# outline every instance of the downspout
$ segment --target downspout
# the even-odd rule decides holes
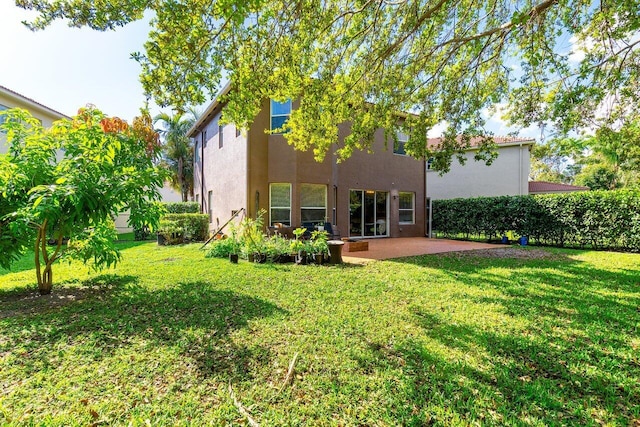
[[[431,220],[430,222],[431,213],[430,206],[427,205],[428,198],[427,189],[427,161],[426,157],[423,157],[423,175],[424,173],[423,180],[424,192],[423,205],[425,209],[425,236],[429,239],[431,236]]]
[[[523,195],[523,186],[522,165],[522,142],[520,142],[519,147],[519,179],[518,183],[519,189],[519,195]]]
[[[249,133],[247,130],[246,137],[246,193],[246,215],[249,219],[251,216],[251,184],[250,163],[251,165],[250,156],[250,152]],[[254,199],[256,207],[254,205],[255,213],[255,219],[259,218],[258,217],[258,205],[257,207],[258,198],[257,193]]]
[[[205,132],[201,130],[201,157],[200,155],[201,161],[201,176],[200,174],[201,182],[201,197],[200,195],[201,201],[201,213],[205,213],[204,208],[204,158]]]

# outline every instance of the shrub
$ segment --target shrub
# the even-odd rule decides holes
[[[177,244],[186,241],[206,241],[209,231],[209,218],[207,214],[189,213],[183,213],[179,214],[167,214],[162,217],[159,229],[159,233],[163,235],[169,244]]]
[[[232,239],[224,238],[225,239],[214,240],[210,243],[208,248],[205,254],[205,257],[210,258],[226,258],[231,254],[236,253],[236,246]]]
[[[640,189],[625,189],[613,191],[597,191],[529,196],[508,196],[485,198],[438,200],[433,202],[433,230],[446,236],[484,236],[490,239],[510,231],[528,236],[531,242],[553,246],[586,247],[634,251],[640,251]]]
[[[167,203],[163,203],[168,213],[173,214],[196,213],[200,213],[200,207],[199,203],[195,202],[171,202]]]

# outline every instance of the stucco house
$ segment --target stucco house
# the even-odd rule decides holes
[[[430,170],[427,163],[427,194],[432,200],[474,197],[485,197],[509,195],[525,195],[529,194],[528,178],[530,173],[530,152],[536,140],[529,138],[505,137],[494,137],[498,152],[498,156],[491,165],[487,165],[483,162],[473,160],[479,140],[471,139],[471,147],[466,153],[466,165],[460,165],[457,160],[453,161],[449,172],[441,176],[437,171]],[[430,144],[437,144],[437,139],[431,139]]]
[[[0,111],[11,108],[22,108],[28,110],[32,116],[40,120],[44,127],[50,127],[54,121],[66,118],[69,119],[69,117],[12,90],[0,85]],[[180,202],[182,199],[180,194],[170,187],[169,183],[165,183],[164,187],[159,189],[163,202]],[[133,231],[128,225],[129,211],[120,214],[115,220],[116,229],[121,233]],[[0,154],[7,153],[6,136],[0,131]],[[57,153],[59,158],[63,154]],[[0,120],[4,119],[0,116]]]
[[[12,108],[22,108],[28,110],[32,116],[40,120],[44,127],[50,127],[54,121],[64,118],[68,118],[67,116],[40,103],[5,87],[0,84],[0,111]],[[7,153],[6,136],[0,132],[0,154]]]
[[[225,106],[219,100],[230,89],[227,85],[187,134],[195,141],[194,194],[204,213],[209,213],[212,230],[225,223],[237,209],[246,208],[247,215],[254,217],[259,210],[265,209],[265,224],[272,226],[278,224],[294,227],[332,223],[342,237],[359,238],[425,236],[425,185],[426,163],[405,155],[394,153],[394,141],[385,141],[382,129],[375,134],[371,153],[359,151],[340,164],[330,152],[322,163],[315,161],[311,152],[302,152],[292,149],[281,134],[266,134],[264,130],[279,128],[297,103],[264,100],[262,108],[249,129],[241,131],[231,124],[223,126],[218,122]],[[348,128],[346,124],[339,127],[339,139],[347,135]]]

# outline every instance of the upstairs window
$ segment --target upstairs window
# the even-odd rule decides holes
[[[219,148],[222,148],[224,143],[224,127],[223,125],[219,125],[218,131],[219,143]]]
[[[4,123],[5,119],[5,117],[4,115],[0,115],[0,124]],[[6,110],[9,108],[5,106],[3,106],[5,105],[0,104],[0,111]],[[0,131],[0,132],[4,133],[4,131]]]
[[[403,155],[407,155],[405,150],[405,146],[409,139],[408,135],[402,132],[397,132],[397,138],[395,142],[394,140],[394,154]]]
[[[291,112],[291,100],[288,100],[283,103],[271,100],[271,104],[270,108],[271,112],[271,131],[279,130],[279,133],[283,131],[282,129],[289,117]]]

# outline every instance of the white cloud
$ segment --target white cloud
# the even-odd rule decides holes
[[[588,48],[589,43],[585,41],[581,40],[574,34],[569,40],[570,45],[570,49],[568,59],[570,63],[578,63],[584,60],[586,52],[585,49],[585,44]]]
[[[448,125],[449,125],[447,121],[442,121],[434,126],[427,134],[428,138],[435,138],[443,136],[444,131],[447,129]]]

